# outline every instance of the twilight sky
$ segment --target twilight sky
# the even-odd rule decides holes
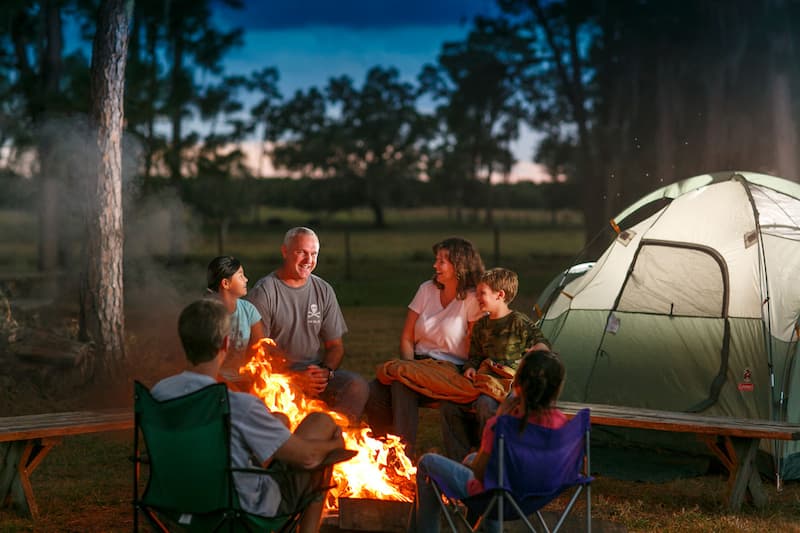
[[[245,8],[241,10],[217,7],[220,25],[244,27],[246,44],[226,55],[225,66],[227,73],[245,73],[268,66],[277,66],[281,76],[280,88],[286,99],[298,89],[306,89],[312,86],[324,87],[330,77],[347,74],[360,86],[368,69],[374,65],[395,66],[405,80],[414,81],[425,63],[434,63],[443,42],[463,39],[469,31],[471,18],[479,14],[489,15],[497,12],[493,0],[291,0],[245,0]],[[514,171],[517,179],[540,179],[541,169],[530,163],[535,143],[535,134],[524,128],[522,137],[514,146],[515,155],[521,162]]]
[[[220,22],[227,26],[239,26],[245,29],[245,46],[229,54],[226,60],[227,69],[236,72],[246,72],[262,66],[277,66],[281,74],[281,87],[287,97],[296,89],[316,85],[322,88],[330,77],[348,73],[358,84],[368,69],[374,65],[396,66],[404,78],[413,81],[425,63],[434,62],[443,42],[461,39],[468,33],[470,19],[478,14],[489,14],[495,10],[493,0],[342,0],[333,2],[329,0],[296,0],[289,2],[266,0],[246,0],[244,10],[219,8]]]

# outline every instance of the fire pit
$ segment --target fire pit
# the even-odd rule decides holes
[[[309,413],[319,411],[329,413],[343,428],[343,436],[346,448],[359,451],[353,459],[334,465],[332,482],[335,486],[329,491],[325,506],[326,512],[329,516],[339,509],[340,528],[347,529],[390,531],[389,524],[396,524],[401,530],[405,529],[406,521],[414,496],[416,469],[406,455],[404,448],[398,437],[391,435],[381,438],[373,438],[371,428],[363,425],[356,427],[349,426],[347,419],[340,414],[329,410],[325,403],[315,399],[305,397],[301,389],[293,384],[289,375],[272,372],[271,357],[277,350],[272,339],[261,339],[254,357],[238,371],[250,375],[253,379],[252,392],[261,398],[270,410],[283,412],[289,418],[292,429]],[[343,513],[339,506],[347,508]]]
[[[406,531],[408,518],[413,504],[408,502],[359,498],[339,498],[339,507],[338,527],[343,530],[401,532]]]

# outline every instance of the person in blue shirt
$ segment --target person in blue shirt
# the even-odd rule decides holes
[[[248,279],[245,275],[241,262],[233,256],[217,256],[209,264],[207,270],[207,291],[209,295],[221,301],[231,315],[231,330],[229,336],[229,346],[226,366],[237,368],[248,361],[252,354],[253,347],[264,335],[260,314],[256,307],[247,300],[241,298],[247,294],[247,285]]]

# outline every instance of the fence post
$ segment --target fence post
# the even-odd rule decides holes
[[[495,225],[493,226],[494,244],[494,266],[496,267],[500,265],[500,232],[499,227]]]
[[[350,234],[350,230],[345,228],[344,239],[345,255],[344,259],[345,265],[345,280],[351,281],[351,257]]]

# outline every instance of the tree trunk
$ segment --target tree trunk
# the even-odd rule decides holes
[[[152,177],[154,164],[156,141],[155,123],[156,121],[156,104],[158,101],[158,62],[157,49],[158,31],[154,22],[149,21],[147,25],[145,38],[146,43],[148,67],[147,74],[148,81],[147,85],[149,98],[148,102],[147,119],[147,131],[145,169],[145,177],[148,178]]]
[[[168,163],[171,178],[174,183],[180,182],[182,176],[181,169],[182,163],[181,154],[182,132],[182,101],[179,94],[181,83],[182,67],[184,48],[183,38],[180,36],[175,36],[175,40],[173,44],[173,60],[171,76],[170,116],[172,135],[172,145],[169,152]]]
[[[169,101],[171,129],[172,133],[171,144],[167,153],[167,162],[170,174],[170,178],[176,198],[181,199],[182,161],[182,104],[183,100],[180,93],[183,81],[182,76],[185,43],[182,35],[177,34],[172,36],[172,62],[170,80],[171,87]],[[170,241],[169,260],[170,264],[181,264],[185,257],[185,245],[181,228],[183,228],[183,209],[178,208],[170,210]]]
[[[566,10],[567,36],[566,50],[562,48],[555,36],[549,20],[545,14],[540,1],[532,1],[530,6],[544,34],[545,39],[554,59],[557,75],[570,108],[578,132],[576,171],[577,177],[581,184],[581,203],[584,216],[584,232],[587,257],[595,258],[602,252],[601,243],[593,239],[595,235],[604,228],[608,221],[605,202],[606,198],[606,182],[604,176],[598,176],[590,133],[586,94],[578,42],[578,24],[574,17],[575,7],[570,1]]]
[[[573,67],[571,81],[572,107],[578,130],[578,162],[577,166],[580,177],[583,181],[582,202],[584,217],[584,231],[586,246],[586,252],[590,258],[598,258],[603,251],[603,243],[595,239],[598,232],[602,231],[608,222],[610,216],[606,210],[603,200],[607,195],[605,176],[598,175],[593,154],[593,147],[590,132],[586,98],[578,42],[578,27],[570,16],[568,20],[569,34],[569,46],[570,62]]]
[[[371,201],[370,206],[374,215],[374,226],[377,228],[383,228],[386,226],[383,207],[380,203],[376,201]]]
[[[40,144],[39,148],[40,166],[40,183],[38,213],[39,232],[38,245],[38,269],[43,272],[54,272],[58,265],[58,240],[59,235],[58,212],[58,181],[53,177],[51,165],[46,161],[50,159],[50,152]]]
[[[224,251],[226,247],[227,238],[230,220],[230,217],[225,216],[219,221],[218,232],[218,237],[217,241],[218,247],[218,256],[224,255]]]
[[[676,120],[686,112],[676,104],[681,89],[674,82],[677,76],[669,57],[666,53],[657,58],[656,74],[657,78],[656,97],[657,122],[655,160],[655,173],[648,182],[654,181],[653,185],[647,183],[647,188],[655,188],[660,184],[659,179],[663,180],[663,183],[670,183],[675,180],[675,161],[679,158],[675,144],[678,133],[674,127]],[[661,50],[667,50],[669,45],[665,45]]]
[[[771,82],[773,125],[774,130],[773,135],[775,150],[775,156],[776,168],[770,169],[780,176],[796,180],[800,169],[796,148],[798,144],[797,124],[794,119],[795,115],[792,111],[792,101],[789,76],[782,72],[774,72]]]
[[[39,141],[38,152],[40,167],[39,220],[39,256],[38,265],[41,272],[54,272],[58,266],[59,244],[60,240],[59,185],[54,167],[57,163],[52,160],[52,139],[44,139]],[[36,117],[40,122],[48,118],[48,109],[52,106],[51,102],[58,98],[62,67],[61,59],[63,46],[61,14],[58,2],[51,0],[44,2],[42,15],[44,22],[46,38],[41,63],[41,92],[33,96],[36,103]]]
[[[491,181],[492,175],[492,166],[490,163],[487,170],[486,184],[487,188],[486,192],[485,213],[485,223],[486,227],[494,227],[493,196],[493,186]]]
[[[91,123],[95,141],[96,155],[94,172],[89,172],[89,190],[88,231],[86,265],[81,291],[81,317],[82,335],[94,342],[95,348],[93,364],[94,375],[113,378],[118,376],[125,361],[124,338],[123,280],[122,162],[121,143],[123,131],[123,100],[129,24],[134,0],[105,0],[100,7],[98,24],[93,46],[91,73]]]

